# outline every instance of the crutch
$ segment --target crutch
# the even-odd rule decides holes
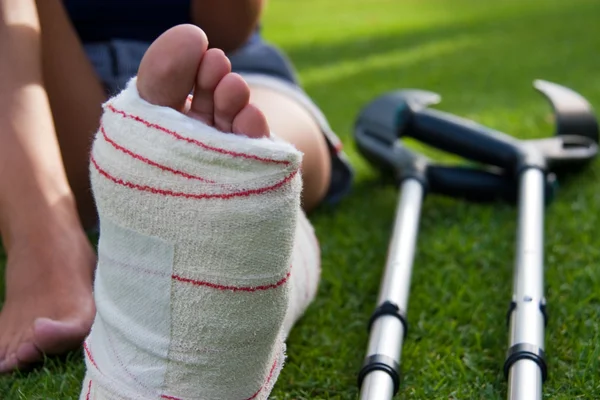
[[[356,122],[355,139],[362,155],[381,169],[392,174],[400,187],[400,195],[392,237],[376,309],[371,318],[369,326],[370,338],[366,357],[358,378],[361,400],[391,399],[399,389],[400,379],[400,360],[402,345],[407,332],[406,314],[412,269],[422,202],[426,193],[434,193],[477,201],[493,201],[501,199],[514,202],[516,195],[515,181],[506,176],[476,169],[433,165],[424,157],[410,151],[399,143],[397,133],[397,110],[405,96],[426,100],[428,93],[417,91],[405,91],[380,97],[363,109]],[[549,175],[547,189],[552,189],[552,177]]]
[[[550,102],[554,109],[557,125],[556,137],[527,141],[520,141],[505,134],[447,113],[426,108],[431,104],[439,102],[439,96],[435,93],[420,91],[405,91],[387,95],[389,103],[396,103],[387,110],[393,118],[396,129],[396,137],[409,136],[445,151],[479,162],[503,168],[516,182],[519,208],[519,218],[513,290],[513,296],[509,311],[509,347],[504,365],[504,371],[509,382],[508,399],[513,400],[542,399],[542,385],[547,376],[547,367],[544,351],[544,330],[547,319],[546,304],[543,293],[543,213],[546,195],[545,186],[552,171],[561,171],[583,166],[596,156],[598,149],[598,124],[592,109],[585,99],[568,88],[548,82],[537,80],[533,84]],[[375,389],[369,388],[361,399],[389,399]],[[383,326],[371,334],[370,344],[377,343],[377,337],[382,338]]]

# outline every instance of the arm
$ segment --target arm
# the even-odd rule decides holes
[[[211,47],[219,48],[226,52],[230,52],[237,49],[247,41],[259,23],[261,14],[266,0],[193,0],[191,8],[192,21],[203,29],[206,33]]]

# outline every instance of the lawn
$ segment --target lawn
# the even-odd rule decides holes
[[[532,80],[540,78],[566,85],[583,94],[600,112],[600,8],[595,0],[495,1],[461,0],[271,0],[264,22],[266,37],[286,49],[298,69],[303,85],[324,111],[343,140],[358,174],[352,194],[335,209],[323,208],[312,216],[322,246],[323,274],[318,298],[288,338],[288,362],[271,396],[275,399],[352,399],[357,397],[356,376],[364,357],[368,335],[366,325],[375,304],[398,195],[396,188],[383,184],[376,171],[360,158],[352,143],[352,121],[363,105],[384,91],[406,87],[434,90],[444,97],[438,108],[465,116],[524,139],[552,135],[551,108],[533,89]],[[404,346],[402,360],[403,380],[398,399],[504,399],[508,388],[501,372],[508,341],[505,317],[511,294],[517,212],[510,204],[476,205],[431,195],[426,201],[423,210],[408,313],[411,329]],[[600,239],[600,162],[595,162],[586,171],[561,183],[556,201],[547,208],[545,231],[546,291],[550,315],[546,336],[549,378],[544,387],[545,399],[600,399]],[[64,360],[54,360],[31,374],[0,378],[0,399],[77,399],[83,368],[81,352],[74,352]]]

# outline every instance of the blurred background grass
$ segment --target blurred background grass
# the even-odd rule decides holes
[[[492,1],[462,0],[271,0],[264,19],[264,36],[284,49],[296,65],[305,89],[321,107],[342,139],[358,175],[352,194],[335,209],[324,207],[312,216],[322,246],[323,274],[318,298],[292,332],[288,342],[288,362],[271,396],[275,399],[352,399],[357,397],[356,377],[365,353],[368,335],[366,327],[377,297],[398,195],[396,188],[383,184],[377,172],[358,156],[352,141],[352,124],[361,107],[383,92],[400,88],[420,88],[438,92],[444,98],[438,108],[464,116],[521,138],[543,137],[553,133],[551,108],[531,85],[538,78],[556,82],[580,92],[600,111],[600,7],[596,0],[502,0]],[[433,196],[425,200],[408,311],[411,328],[402,355],[403,380],[398,399],[506,399],[506,384],[501,371],[508,340],[505,317],[511,294],[517,210],[509,205],[476,205]],[[550,375],[544,387],[545,399],[600,399],[600,285],[599,162],[595,162],[586,171],[563,182],[556,201],[547,209],[545,230],[546,290],[550,315],[546,338]],[[53,360],[32,374],[0,378],[0,399],[76,399],[83,374],[82,354],[74,352],[64,360]]]

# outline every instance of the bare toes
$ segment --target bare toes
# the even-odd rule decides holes
[[[0,361],[0,373],[6,373],[10,372],[14,370],[18,367],[18,360],[15,353],[8,353],[2,361]]]
[[[214,125],[214,93],[217,86],[226,75],[231,72],[231,63],[222,50],[214,48],[208,50],[202,59],[197,74],[193,98],[188,115],[191,117],[196,118],[212,126]]]
[[[18,361],[19,367],[23,368],[28,365],[41,361],[43,358],[43,354],[32,342],[21,343],[16,353],[16,357]]]
[[[232,132],[236,134],[243,135],[253,138],[269,137],[269,127],[265,115],[255,106],[251,104],[247,104],[237,115],[234,119]]]
[[[89,332],[92,319],[88,320],[57,321],[47,318],[39,318],[35,321],[34,328],[34,341],[36,346],[43,349],[48,354],[60,354],[72,350],[81,345],[85,337]]]
[[[230,133],[233,132],[233,122],[237,115],[249,104],[250,94],[250,90],[247,84],[239,74],[231,73],[225,76],[219,83],[216,88],[214,94],[214,126],[221,131]]]
[[[203,31],[192,25],[179,25],[167,31],[152,44],[146,53],[139,68],[137,80],[137,87],[141,97],[152,104],[174,108],[223,132],[240,134],[255,138],[269,136],[269,131],[265,117],[255,106],[249,106],[250,90],[247,84],[241,76],[231,72],[231,63],[221,49],[207,49],[209,43]],[[188,102],[189,93],[194,90],[191,102]]]

